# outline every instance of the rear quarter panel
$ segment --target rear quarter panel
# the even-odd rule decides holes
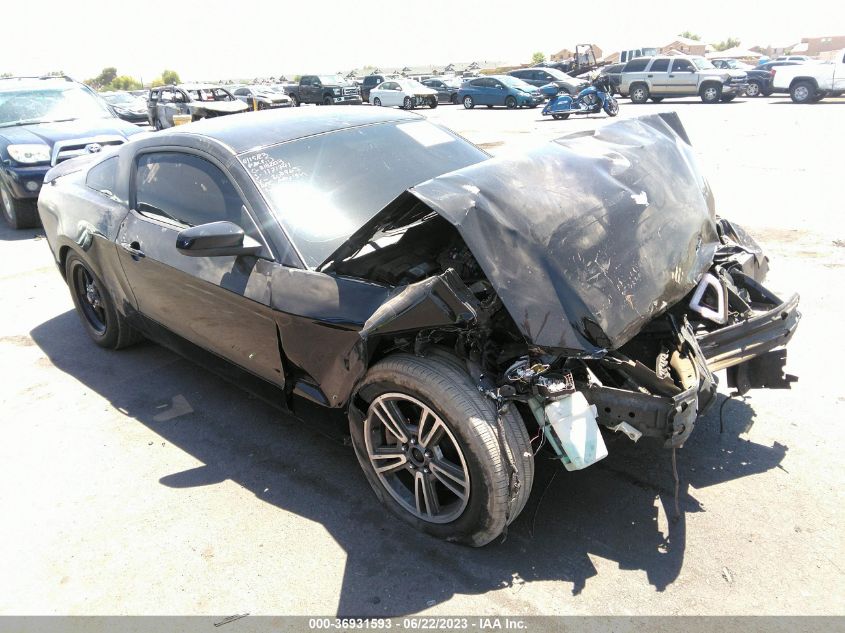
[[[75,252],[83,258],[103,282],[119,310],[125,314],[135,303],[118,261],[115,240],[121,224],[128,212],[126,204],[116,201],[86,186],[85,181],[88,172],[87,165],[85,169],[56,178],[42,188],[38,202],[38,208],[50,249],[60,272],[64,278],[64,263],[71,252]]]

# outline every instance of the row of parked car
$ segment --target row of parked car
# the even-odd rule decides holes
[[[630,98],[633,103],[659,102],[668,97],[681,97],[698,96],[706,103],[728,102],[740,95],[750,97],[769,96],[775,93],[788,93],[796,103],[820,100],[826,96],[838,96],[844,90],[842,65],[844,53],[840,52],[832,63],[822,63],[803,56],[788,56],[754,66],[731,59],[708,60],[698,56],[653,56],[636,58],[623,63],[603,67],[601,72],[607,75],[616,94]]]

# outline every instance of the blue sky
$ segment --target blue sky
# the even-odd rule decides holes
[[[249,1],[239,0],[108,2],[85,0],[40,0],[36,11],[24,2],[9,2],[0,10],[3,26],[0,72],[39,73],[62,69],[80,80],[97,74],[104,66],[116,66],[119,72],[149,81],[166,67],[176,69],[183,79],[213,79],[345,70],[364,65],[396,66],[481,60],[528,61],[533,51],[552,52],[584,42],[597,43],[606,53],[621,49],[665,44],[678,32],[689,29],[711,42],[737,36],[745,46],[794,43],[807,36],[845,34],[845,2],[806,0],[783,9],[776,3],[745,3],[716,1],[664,3],[604,0],[583,6],[572,2],[461,1],[425,0],[419,2],[356,0]]]

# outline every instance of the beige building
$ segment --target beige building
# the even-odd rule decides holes
[[[793,47],[792,52],[796,54],[804,54],[815,57],[827,52],[837,51],[845,48],[845,35],[841,36],[832,36],[820,37],[802,38],[801,43],[806,45],[806,47],[800,45]],[[804,49],[799,51],[795,49]]]
[[[707,51],[707,44],[700,41],[678,36],[675,40],[660,48],[660,54],[682,54],[703,56]]]
[[[565,48],[550,56],[550,61],[565,61],[574,58],[576,53],[572,50]],[[595,44],[591,44],[596,60],[602,59],[602,49]]]

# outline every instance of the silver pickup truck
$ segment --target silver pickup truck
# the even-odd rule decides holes
[[[621,73],[619,92],[624,97],[629,97],[633,103],[644,103],[650,99],[658,103],[666,97],[678,97],[699,96],[704,103],[728,102],[743,94],[747,86],[747,75],[743,70],[719,69],[703,57],[693,56],[656,56],[636,58],[627,62]]]

